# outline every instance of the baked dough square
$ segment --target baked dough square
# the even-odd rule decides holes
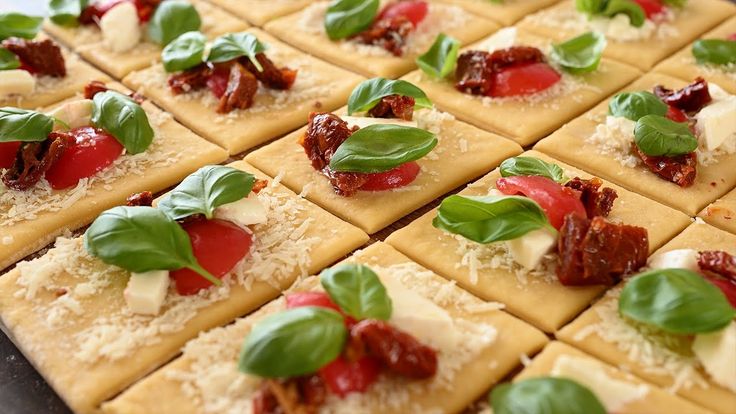
[[[87,60],[115,78],[121,79],[132,71],[145,68],[159,61],[162,47],[152,42],[143,40],[132,50],[120,53],[111,51],[105,46],[100,29],[95,25],[89,25],[69,28],[57,25],[47,19],[43,29],[62,43],[71,48]],[[209,38],[214,38],[225,33],[242,31],[249,27],[246,23],[213,5],[205,1],[199,0],[189,0],[199,13],[202,23],[200,31]]]
[[[700,212],[699,216],[710,224],[730,232],[736,234],[736,189],[735,189],[720,198]]]
[[[364,45],[351,41],[331,41],[325,33],[323,23],[324,15],[329,4],[326,0],[313,3],[301,11],[269,22],[264,26],[265,30],[300,49],[335,64],[368,77],[377,77],[396,78],[416,68],[415,58],[429,49],[438,34],[442,32],[455,38],[463,44],[470,43],[499,29],[499,24],[470,13],[457,6],[434,2],[430,2],[428,16],[419,25],[416,32],[410,36],[404,56],[397,57],[378,46]]]
[[[460,6],[473,13],[497,22],[504,26],[512,25],[525,16],[552,5],[560,0],[504,0],[500,1],[478,0],[435,0]]]
[[[466,341],[450,354],[439,354],[439,370],[434,380],[410,382],[400,379],[389,379],[384,376],[364,394],[355,394],[345,399],[329,396],[326,408],[331,412],[400,414],[398,413],[460,412],[518,365],[520,354],[534,355],[548,340],[540,331],[498,309],[497,304],[482,301],[420,266],[384,243],[375,243],[347,260],[367,264],[381,276],[398,278],[405,286],[447,310],[457,325],[474,326],[478,332],[496,331],[492,343],[479,339]],[[243,374],[237,371],[238,352],[253,323],[268,315],[284,308],[284,299],[280,298],[257,312],[226,327],[209,331],[187,344],[181,357],[135,385],[102,408],[108,414],[161,412],[192,413],[217,412],[216,404],[245,413],[252,403],[250,396],[257,382],[245,380]],[[293,290],[310,290],[319,284],[316,276],[299,283]],[[243,384],[235,389],[227,387],[231,384]],[[453,362],[442,363],[443,356]]]
[[[694,216],[708,204],[736,186],[736,171],[733,167],[736,163],[736,154],[724,154],[716,157],[717,163],[708,165],[698,164],[696,180],[692,186],[683,188],[658,176],[645,167],[636,156],[622,150],[605,150],[596,142],[590,140],[600,125],[605,124],[608,111],[608,99],[537,144],[535,149],[612,181],[630,190]],[[660,84],[670,88],[680,88],[686,86],[687,82],[657,73],[650,73],[625,88],[630,91],[652,90],[655,85]]]
[[[476,243],[432,227],[432,220],[436,215],[436,209],[429,212],[387,238],[386,242],[424,266],[449,279],[455,281],[462,287],[481,298],[505,303],[507,311],[547,332],[553,332],[575,317],[605,290],[605,286],[566,287],[559,283],[554,272],[556,256],[552,255],[533,271],[526,271],[511,259],[505,257],[505,249]],[[647,228],[651,252],[676,235],[690,223],[690,217],[609,183],[603,185],[615,189],[619,195],[609,216],[611,220]],[[494,171],[468,186],[459,194],[471,196],[486,195],[500,176],[499,170]],[[560,165],[569,177],[591,178],[591,175],[535,151],[528,151],[521,155],[534,157]]]
[[[567,0],[554,6],[526,17],[518,23],[519,27],[558,41],[593,30],[603,31],[609,40],[603,56],[635,66],[643,70],[649,70],[658,62],[668,57],[706,31],[736,13],[736,6],[726,1],[718,0],[688,0],[682,9],[673,9],[665,14],[664,22],[655,25],[649,21],[639,28],[620,33],[612,29],[607,30],[590,23],[588,16],[577,11],[573,0]],[[639,39],[637,40],[617,40],[615,39]]]
[[[692,54],[692,43],[669,58],[657,65],[653,71],[676,77],[684,80],[691,81],[697,77],[704,77],[721,86],[723,89],[732,94],[736,94],[736,67],[732,65],[726,67],[714,65],[702,64],[698,64]],[[736,32],[736,17],[728,20],[713,30],[698,37],[701,39],[725,39]]]
[[[168,75],[160,64],[129,74],[124,80],[125,84],[145,95],[170,112],[182,123],[209,140],[227,149],[230,154],[236,154],[289,132],[305,124],[308,114],[313,111],[329,111],[344,104],[352,90],[363,78],[300,52],[257,29],[246,30],[268,45],[267,55],[276,65],[298,70],[297,79],[290,90],[259,89],[252,107],[244,110],[235,110],[227,114],[215,113],[218,101],[208,89],[174,96],[167,84]]]
[[[415,84],[425,91],[438,108],[452,113],[461,120],[510,138],[523,146],[529,145],[558,128],[563,124],[630,82],[640,75],[640,71],[625,64],[602,58],[599,68],[594,72],[579,76],[564,75],[561,81],[546,91],[525,97],[495,98],[476,96],[457,91],[454,79],[435,80],[419,70],[413,71],[402,78]],[[515,44],[538,47],[543,51],[548,51],[552,41],[519,30]],[[487,39],[468,47],[464,50],[485,50],[484,43]]]
[[[3,230],[0,236],[0,270],[4,269],[26,256],[37,251],[50,243],[59,235],[68,230],[73,230],[90,223],[101,212],[114,206],[124,204],[126,198],[131,194],[143,191],[161,191],[177,183],[187,175],[203,165],[223,162],[228,154],[222,149],[204,140],[173,120],[172,116],[146,101],[142,106],[155,133],[153,142],[146,152],[134,155],[123,155],[108,168],[87,179],[82,179],[76,187],[62,190],[53,190],[45,179],[31,189],[23,191],[9,190],[0,182],[0,226]],[[108,87],[127,93],[127,89],[119,84],[111,83]],[[71,99],[82,99],[80,95]]]
[[[736,403],[736,394],[711,382],[692,357],[679,355],[673,351],[666,352],[664,346],[643,336],[620,318],[617,311],[620,288],[615,288],[591,308],[558,332],[557,337],[561,340],[615,366],[621,367],[650,382],[665,388],[675,390],[678,395],[716,412],[724,414],[732,414]],[[697,221],[656,252],[658,253],[685,248],[700,250],[724,250],[736,255],[736,235],[719,230],[701,221]],[[653,361],[647,365],[642,358]],[[688,382],[692,382],[691,386],[687,388]],[[700,383],[708,384],[704,388]],[[637,357],[637,350],[642,357]]]
[[[257,26],[262,26],[267,22],[279,17],[299,11],[315,1],[316,0],[210,0],[215,4],[235,15]]]
[[[664,413],[706,414],[712,412],[680,397],[673,395],[665,390],[641,380],[625,371],[606,364],[562,342],[552,341],[532,361],[526,368],[514,378],[514,382],[542,376],[552,376],[557,364],[567,359],[569,364],[579,361],[583,361],[587,364],[600,364],[601,371],[585,373],[593,376],[600,372],[611,380],[624,382],[633,387],[638,387],[637,391],[641,390],[643,395],[617,395],[621,405],[614,412],[624,414],[653,413],[657,412]],[[594,384],[579,383],[593,388]]]
[[[267,223],[250,227],[255,235],[251,255],[237,266],[220,289],[215,286],[195,296],[179,296],[173,284],[159,316],[134,315],[129,312],[122,295],[130,273],[114,266],[108,266],[86,254],[81,238],[57,240],[56,247],[40,258],[30,262],[19,263],[16,268],[0,279],[0,316],[9,336],[68,405],[77,413],[97,412],[98,406],[176,355],[184,343],[202,331],[225,324],[275,298],[299,276],[313,273],[341,258],[367,241],[365,233],[327,213],[281,186],[272,184],[257,196],[269,210]],[[264,177],[262,173],[242,161],[230,165]]]
[[[336,194],[329,181],[324,175],[314,169],[298,141],[306,131],[305,127],[247,155],[245,160],[273,177],[279,176],[284,185],[341,218],[359,227],[371,235],[406,215],[446,193],[490,171],[506,158],[519,154],[523,151],[517,144],[493,134],[456,120],[452,115],[432,109],[423,109],[415,112],[414,117],[419,127],[435,133],[439,142],[431,153],[417,161],[422,169],[416,180],[407,186],[387,191],[360,191],[353,196],[347,197]],[[347,113],[344,108],[336,112],[341,115]]]

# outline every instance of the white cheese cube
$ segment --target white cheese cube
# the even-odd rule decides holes
[[[508,27],[498,31],[480,44],[478,48],[486,51],[491,52],[512,47],[515,45],[517,36],[517,27]]]
[[[0,71],[0,96],[13,95],[26,95],[30,94],[34,91],[36,82],[35,78],[27,71],[19,69],[15,69],[9,70]]]
[[[250,193],[247,197],[240,200],[217,207],[214,212],[214,217],[218,219],[229,221],[241,227],[245,227],[249,225],[260,224],[267,222],[267,209],[260,201],[255,193]]]
[[[118,4],[103,15],[99,25],[102,33],[104,45],[111,51],[115,53],[122,53],[130,50],[138,44],[142,35],[139,19],[135,5],[131,2],[126,1]]]
[[[83,99],[66,103],[57,108],[49,114],[51,116],[62,122],[56,122],[54,126],[56,130],[68,128],[73,129],[91,125],[91,118],[93,110],[93,101],[89,99]]]
[[[169,272],[165,270],[157,270],[143,273],[132,273],[124,292],[124,296],[127,306],[133,313],[147,315],[157,315],[166,297],[170,281],[169,276]]]
[[[692,347],[693,351],[704,367],[706,371],[716,383],[736,393],[736,322],[732,321],[727,327],[719,331],[705,334],[696,335]]]
[[[557,235],[549,229],[541,228],[530,232],[518,238],[506,242],[507,247],[516,262],[525,268],[531,270],[536,268],[540,263],[544,256],[550,252],[555,248],[557,241]]]
[[[702,109],[695,115],[696,123],[696,128],[702,147],[709,151],[717,149],[727,141],[736,140],[736,98],[732,97],[728,99],[715,101]]]
[[[341,119],[348,123],[349,127],[357,126],[361,128],[372,125],[383,125],[387,124],[394,125],[417,128],[418,127],[416,122],[390,118],[357,117],[349,116],[342,116]]]
[[[648,262],[648,266],[653,269],[666,269],[670,268],[691,270],[696,272],[699,271],[698,261],[699,253],[693,249],[678,249],[657,254],[649,258]]]

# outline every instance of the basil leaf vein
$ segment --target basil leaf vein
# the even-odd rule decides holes
[[[421,89],[409,82],[402,80],[391,80],[383,78],[374,78],[362,82],[354,89],[349,98],[348,103],[348,114],[351,115],[356,112],[365,112],[375,107],[382,98],[393,95],[397,95],[415,98],[415,108],[432,108],[432,103]]]
[[[376,273],[366,266],[361,264],[342,264],[324,270],[320,275],[321,284],[335,303],[347,314],[358,320],[373,319],[388,320],[392,313],[392,302]]]
[[[82,12],[88,6],[88,0],[50,0],[49,5],[49,18],[55,23],[62,26],[71,27],[77,26],[79,23],[78,19]]]
[[[137,154],[145,151],[151,144],[154,136],[154,132],[149,123],[146,113],[138,104],[128,97],[116,91],[108,91],[94,95],[93,99],[94,105],[91,120],[94,125],[105,130],[111,134],[125,147],[127,152],[131,154]]]
[[[327,9],[324,19],[324,25],[326,33],[331,40],[336,40],[343,39],[363,31],[371,26],[377,14],[379,6],[379,0],[333,0]]]
[[[692,49],[692,53],[698,63],[702,64],[706,63],[718,65],[726,65],[736,63],[736,41],[721,39],[701,39],[694,42]]]
[[[607,410],[593,392],[579,383],[565,378],[541,377],[524,380],[513,384],[508,383],[502,384],[494,388],[490,395],[490,401],[494,414],[606,414]]]
[[[6,48],[0,47],[0,71],[5,70],[9,70],[16,69],[20,67],[20,61],[17,56]]]
[[[245,32],[239,33],[231,33],[219,37],[214,41],[209,55],[207,61],[215,63],[229,61],[243,56],[247,57],[259,71],[263,70],[262,66],[256,58],[257,54],[263,52],[267,49],[267,45],[261,42],[252,34]]]
[[[615,95],[609,102],[609,114],[618,117],[624,117],[635,122],[647,115],[652,115],[665,116],[668,111],[668,106],[653,93],[646,91],[639,91],[637,92],[626,92]]]
[[[16,37],[28,39],[32,39],[39,33],[43,21],[43,17],[35,17],[13,12],[7,13],[0,13],[0,41],[12,37]]]
[[[541,176],[549,178],[559,183],[563,183],[568,180],[563,169],[559,165],[552,163],[548,163],[540,159],[532,157],[519,156],[506,159],[501,163],[500,168],[501,177],[518,176]]]
[[[2,107],[0,110],[0,142],[23,141],[21,142],[44,141],[52,131],[54,122],[53,118],[40,112],[10,107]]]
[[[588,73],[596,70],[600,63],[601,57],[607,43],[605,38],[602,34],[595,32],[588,32],[559,44],[553,45],[550,57],[565,70],[574,74],[579,74]]]
[[[694,151],[698,145],[697,139],[690,130],[687,123],[678,123],[659,115],[645,115],[637,121],[634,131],[635,143],[644,154],[651,156],[674,156],[687,154]]]
[[[442,33],[440,33],[435,40],[431,47],[423,54],[416,58],[416,63],[421,70],[428,75],[434,78],[441,79],[446,77],[454,71],[456,64],[460,46],[460,42],[453,38]]]
[[[196,31],[200,30],[201,24],[201,19],[197,11],[191,3],[181,0],[165,0],[156,9],[148,24],[148,36],[155,42],[164,46],[184,33],[192,31]]]
[[[182,71],[196,66],[202,63],[204,59],[204,53],[207,40],[203,34],[197,31],[191,31],[183,34],[168,44],[162,51],[162,61],[166,72],[173,72]]]

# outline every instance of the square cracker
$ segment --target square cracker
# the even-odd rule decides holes
[[[428,15],[423,22],[418,25],[417,30],[408,43],[408,49],[404,56],[398,57],[377,46],[362,45],[352,41],[331,41],[323,30],[323,18],[328,2],[314,2],[304,10],[272,21],[264,25],[266,30],[298,48],[332,63],[369,77],[396,78],[416,68],[415,58],[429,49],[438,34],[443,32],[465,44],[474,41],[499,29],[499,25],[491,21],[467,12],[459,7],[435,2],[430,2]]]
[[[173,120],[170,114],[165,113],[149,102],[144,102],[142,106],[155,133],[154,141],[145,153],[133,155],[123,155],[109,167],[89,178],[81,180],[76,187],[60,190],[52,190],[45,180],[27,191],[9,190],[0,182],[0,214],[0,226],[3,230],[0,242],[0,271],[26,256],[37,251],[53,241],[55,237],[67,230],[73,230],[90,223],[99,213],[116,205],[124,204],[126,198],[131,194],[143,191],[159,192],[178,182],[187,175],[203,165],[222,162],[227,158],[227,152],[196,135]],[[112,88],[128,93],[123,86],[118,84],[107,84]],[[80,96],[69,100],[82,99]]]
[[[129,74],[124,80],[125,84],[149,97],[156,103],[172,113],[182,123],[209,140],[227,149],[230,154],[235,154],[279,136],[305,124],[308,113],[318,110],[328,111],[344,104],[352,89],[361,81],[361,77],[302,53],[279,41],[268,34],[257,29],[246,30],[270,47],[266,53],[277,65],[298,70],[297,78],[291,89],[282,91],[260,87],[252,107],[244,110],[235,110],[227,114],[215,113],[218,101],[208,89],[174,96],[167,83],[168,75],[160,64]]]
[[[712,225],[730,232],[736,234],[736,189],[734,189],[710,205],[700,212],[699,216]]]
[[[504,26],[512,25],[525,16],[556,3],[560,0],[504,0],[500,1],[478,0],[434,0],[441,2],[458,5],[473,13],[497,22]]]
[[[142,26],[143,38],[135,48],[126,52],[119,53],[110,51],[104,44],[101,32],[96,25],[87,25],[75,27],[64,27],[47,20],[44,25],[44,30],[61,42],[74,50],[87,60],[117,79],[121,79],[132,71],[145,68],[159,61],[163,47],[146,40],[146,25]],[[248,27],[246,23],[213,5],[201,0],[189,0],[196,8],[202,21],[200,31],[211,39],[226,33],[243,31]]]
[[[635,41],[617,41],[609,39],[603,56],[630,64],[644,70],[650,69],[661,60],[668,57],[694,39],[720,22],[736,13],[736,6],[726,1],[720,0],[688,0],[683,9],[675,9],[675,19],[668,23],[672,30],[668,30],[668,35],[662,38],[655,35],[650,39]],[[581,15],[575,8],[575,2],[571,0],[566,0],[554,6],[526,17],[518,23],[519,27],[550,39],[561,40],[579,35],[588,30],[572,29],[564,24],[572,18],[577,18]]]
[[[262,26],[267,22],[279,17],[299,11],[315,1],[316,0],[210,0],[215,4],[235,15],[244,19],[254,25],[258,26]]]
[[[711,412],[680,397],[673,395],[665,390],[645,382],[626,372],[604,363],[562,342],[554,341],[548,344],[542,352],[538,354],[528,366],[514,378],[514,382],[537,377],[550,376],[558,358],[564,356],[589,359],[600,363],[606,375],[615,380],[624,381],[634,386],[643,385],[647,386],[647,392],[642,399],[635,397],[615,412],[621,414],[656,413],[668,413],[707,414]]]
[[[129,273],[114,266],[108,266],[84,253],[82,238],[57,241],[57,247],[36,261],[21,264],[0,279],[0,318],[7,329],[8,335],[67,404],[77,413],[96,413],[99,405],[175,356],[182,345],[201,331],[225,324],[275,298],[299,276],[313,273],[343,257],[369,239],[362,231],[332,216],[281,186],[271,186],[257,196],[269,207],[269,223],[251,227],[255,236],[251,255],[234,269],[223,288],[214,287],[194,296],[178,296],[173,283],[161,313],[157,317],[130,314],[123,297]],[[26,270],[32,273],[38,291],[26,298],[23,287]],[[264,177],[261,173],[242,161],[230,165]],[[83,295],[90,288],[95,293]]]
[[[336,412],[379,412],[389,414],[416,412],[460,412],[518,365],[520,354],[534,355],[547,342],[547,338],[538,330],[500,310],[493,310],[494,305],[475,298],[413,262],[386,244],[376,243],[352,256],[348,261],[364,263],[372,267],[381,275],[398,277],[406,287],[431,300],[447,310],[453,318],[491,326],[498,330],[495,341],[481,348],[474,359],[456,368],[454,375],[443,380],[408,381],[398,378],[387,380],[384,376],[366,392],[346,399],[330,398],[328,402]],[[208,401],[213,397],[225,396],[227,407],[242,407],[251,403],[246,386],[230,393],[203,389],[185,378],[211,376],[213,385],[219,378],[225,384],[237,383],[242,374],[237,371],[238,352],[253,323],[270,314],[283,309],[285,301],[281,298],[253,314],[229,326],[208,332],[188,344],[182,357],[140,382],[103,407],[104,412],[111,414],[157,412],[195,413],[202,411],[202,399],[186,393],[183,382],[196,394],[209,393],[202,398]],[[298,284],[294,290],[312,290],[320,283],[315,276]],[[219,361],[216,367],[202,362],[213,357]],[[440,368],[455,365],[439,363]]]
[[[707,166],[698,165],[696,179],[692,186],[683,188],[658,176],[640,163],[634,167],[624,165],[612,154],[602,154],[596,144],[585,142],[595,132],[597,125],[605,123],[605,118],[608,112],[608,99],[585,114],[577,118],[537,144],[535,149],[612,181],[626,188],[694,216],[708,204],[724,194],[736,185],[736,171],[733,167],[736,162],[736,154],[724,155],[717,158],[718,162]],[[684,86],[688,83],[665,75],[650,73],[625,88],[626,91],[651,90],[658,84],[677,89]]]
[[[547,332],[553,332],[577,315],[605,290],[605,286],[566,287],[559,283],[553,271],[538,270],[528,275],[516,264],[513,269],[506,267],[492,268],[481,262],[477,262],[477,258],[484,250],[472,251],[462,246],[469,245],[482,250],[483,246],[433,227],[432,220],[436,215],[436,209],[429,212],[402,229],[391,234],[385,241],[416,261],[449,279],[457,281],[460,286],[483,299],[499,301],[505,304],[508,311]],[[608,218],[613,221],[646,228],[649,235],[650,252],[656,249],[683,229],[691,221],[686,215],[656,203],[641,196],[604,181],[604,186],[614,188],[619,195]],[[468,196],[485,196],[500,176],[499,170],[495,170],[459,193]],[[529,151],[522,154],[558,164],[566,171],[568,177],[590,178],[590,175],[535,151]]]
[[[690,44],[669,58],[663,61],[654,68],[654,71],[676,77],[687,81],[691,81],[699,76],[706,78],[722,87],[723,89],[732,94],[736,94],[736,64],[724,66],[704,64],[698,64],[692,54],[692,44]],[[723,23],[711,31],[700,36],[700,39],[725,39],[729,36],[736,33],[736,16]]]
[[[510,138],[523,146],[529,145],[558,128],[566,122],[597,103],[602,99],[635,79],[640,73],[637,69],[621,63],[602,58],[599,68],[594,72],[580,76],[564,75],[559,86],[553,86],[551,90],[525,97],[517,97],[500,99],[466,94],[455,89],[455,81],[452,77],[440,80],[433,79],[419,70],[410,73],[402,78],[421,87],[440,109],[453,113],[461,120]],[[516,44],[538,47],[543,51],[548,51],[551,41],[519,30]],[[465,50],[483,50],[483,40],[473,45],[468,46]]]
[[[419,110],[414,115],[420,126],[436,134],[439,143],[431,153],[417,161],[422,169],[416,180],[407,186],[393,190],[372,192],[360,191],[353,196],[347,197],[336,194],[329,181],[324,175],[314,169],[298,141],[307,129],[303,128],[249,154],[245,159],[269,175],[281,177],[282,183],[294,191],[303,193],[308,199],[370,234],[374,233],[442,195],[486,173],[498,165],[501,161],[522,151],[517,144],[454,119],[451,115],[434,110]],[[338,114],[347,113],[343,107]]]
[[[615,321],[616,325],[627,325],[618,317],[617,306],[617,295],[613,294],[605,297],[588,310],[558,332],[557,337],[561,340],[615,366],[624,367],[634,374],[650,382],[666,388],[673,387],[676,381],[676,367],[685,366],[691,368],[690,357],[674,358],[661,358],[667,361],[667,366],[657,364],[648,368],[635,355],[634,349],[628,351],[614,342],[603,339],[599,334],[597,327],[616,333],[620,328],[612,330],[602,323],[601,315],[607,315],[606,320]],[[657,253],[686,248],[701,250],[724,250],[736,255],[736,236],[717,229],[705,223],[696,221],[676,237],[657,251]],[[707,388],[694,384],[691,388],[681,387],[675,391],[678,395],[716,412],[724,414],[732,414],[736,403],[736,394],[719,386],[708,379],[706,374],[697,367],[696,371],[709,383]],[[661,357],[661,346],[640,336],[641,342],[637,341],[637,348],[643,352],[652,349]]]

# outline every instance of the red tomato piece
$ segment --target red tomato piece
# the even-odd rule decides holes
[[[420,172],[420,167],[417,162],[412,161],[401,165],[391,170],[384,172],[367,174],[368,180],[360,188],[360,190],[369,191],[382,191],[405,186],[414,181]]]
[[[662,1],[658,0],[634,0],[634,2],[638,4],[644,11],[647,19],[652,19],[652,17],[663,12],[665,7]]]
[[[496,183],[497,189],[504,194],[509,195],[522,195],[532,199],[544,210],[552,226],[558,229],[562,226],[564,218],[570,213],[577,214],[583,217],[587,217],[585,208],[579,198],[579,193],[569,188],[565,187],[546,177],[536,176],[514,176],[498,179]]]
[[[297,292],[295,293],[291,293],[286,295],[287,308],[289,309],[308,306],[313,306],[326,308],[341,312],[341,309],[331,299],[327,293],[323,292]]]
[[[736,41],[736,33],[734,33],[730,35],[727,37],[727,40]]]
[[[319,370],[319,374],[327,385],[331,392],[341,397],[353,392],[357,392],[361,393],[366,391],[370,385],[376,381],[381,369],[380,362],[370,356],[364,356],[354,361],[350,361],[341,356],[335,360]]]
[[[15,161],[17,152],[22,142],[16,141],[11,142],[4,142],[0,143],[0,169],[7,169],[12,167]]]
[[[156,7],[146,4],[146,0],[113,0],[107,2],[101,1],[97,2],[90,6],[91,10],[91,15],[96,17],[99,19],[116,6],[125,2],[132,2],[136,8],[138,17],[141,23],[144,23],[149,21]]]
[[[688,118],[686,114],[681,110],[672,106],[668,106],[668,111],[665,116],[669,119],[675,122],[687,122]]]
[[[89,177],[109,166],[122,154],[124,147],[113,136],[102,130],[91,127],[80,127],[69,132],[76,138],[75,144],[65,150],[57,161],[50,167],[45,176],[54,189],[63,189],[77,185],[80,179]]]
[[[387,5],[379,14],[377,20],[388,19],[402,16],[407,18],[413,25],[415,27],[425,19],[428,12],[428,5],[426,1],[420,0],[407,0],[405,1],[400,1]]]
[[[723,292],[727,299],[730,303],[732,307],[736,308],[736,281],[731,280],[714,276],[706,275],[705,274],[704,278],[717,287]]]
[[[234,224],[227,221],[215,219],[210,220],[204,219],[199,219],[180,225],[189,235],[194,255],[201,266],[217,278],[222,278],[241,260],[249,254],[252,243],[252,238],[250,234]],[[201,290],[210,287],[212,283],[192,270],[184,268],[174,271],[170,274],[176,285],[177,292],[182,295],[190,295],[195,294]]]
[[[222,66],[217,66],[212,73],[208,78],[206,82],[207,86],[211,91],[218,99],[222,97],[226,91],[228,83],[229,77],[229,68]]]
[[[561,80],[561,75],[554,70],[550,65],[542,62],[517,65],[507,67],[500,70],[494,74],[494,81],[489,96],[494,97],[506,97],[526,95],[540,92],[549,88]]]

